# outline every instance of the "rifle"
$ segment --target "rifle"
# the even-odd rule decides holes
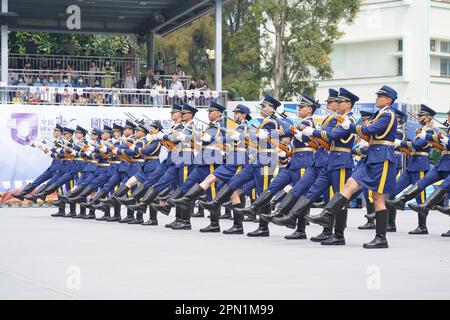
[[[172,150],[175,146],[175,144],[173,142],[169,141],[161,141],[161,144],[167,148],[167,149]],[[154,121],[151,119],[147,116],[143,114],[141,115],[147,119],[147,120],[152,121]],[[150,134],[154,134],[156,133],[152,130],[150,130]]]
[[[437,149],[441,151],[445,151],[445,148],[443,146],[436,142],[432,141],[428,142],[435,147]],[[408,112],[408,115],[417,122],[420,123],[417,117],[411,113]],[[422,132],[423,131],[422,129],[418,130],[420,129],[416,130],[416,134],[418,134]],[[438,128],[434,128],[438,131],[440,132],[444,132]]]

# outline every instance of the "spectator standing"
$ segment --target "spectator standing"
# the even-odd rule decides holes
[[[124,89],[136,89],[137,85],[137,81],[135,76],[133,74],[131,68],[127,68],[126,70],[126,74],[124,79],[123,86]],[[126,104],[129,104],[133,102],[133,100],[134,96],[132,94],[129,94],[125,95],[125,99],[124,103]]]
[[[111,65],[111,62],[109,58],[105,60],[105,64],[102,69],[103,77],[102,86],[105,88],[110,88],[113,82],[115,70],[114,66]]]
[[[89,79],[88,81],[90,86],[93,86],[96,79],[98,75],[99,70],[100,71],[97,65],[95,60],[91,60],[89,70]]]
[[[36,54],[37,52],[37,46],[35,42],[34,41],[31,36],[28,36],[25,45],[25,51],[27,55],[30,54]]]
[[[165,58],[163,52],[159,51],[158,54],[158,56],[155,63],[155,72],[158,71],[163,75],[164,74]]]
[[[186,75],[182,68],[180,64],[179,63],[176,67],[176,72],[179,77],[185,77]]]
[[[172,80],[171,82],[170,89],[175,91],[184,90],[184,88],[182,83],[178,78],[178,76],[175,72],[172,76]]]
[[[203,91],[204,91],[208,90],[208,86],[206,82],[206,79],[204,75],[202,75],[199,80],[199,81],[196,85],[196,90]],[[200,93],[199,104],[201,105],[205,105],[206,103],[205,98],[203,92]]]
[[[157,90],[157,94],[154,99],[155,106],[160,107],[163,105],[163,100],[165,103],[165,96],[166,90],[165,85],[163,79],[159,78],[153,87],[154,90]]]

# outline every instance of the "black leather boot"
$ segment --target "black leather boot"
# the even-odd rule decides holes
[[[316,242],[321,242],[329,238],[333,235],[333,231],[331,228],[325,227],[324,227],[321,233],[316,236],[310,238],[311,241]]]
[[[221,219],[233,220],[233,217],[231,213],[232,212],[232,208],[229,207],[225,207],[224,205],[224,214],[220,216],[220,220]]]
[[[138,186],[133,190],[130,198],[128,198],[126,194],[120,197],[117,197],[116,200],[120,203],[127,206],[129,205],[136,204],[141,197],[146,193],[147,189],[143,184],[141,184]]]
[[[37,197],[35,195],[40,193],[44,191],[47,187],[47,185],[46,184],[42,184],[35,190],[33,194],[31,194],[24,196],[24,199],[31,201],[34,203],[38,202],[37,201]]]
[[[199,197],[205,194],[205,190],[197,183],[189,189],[182,197],[174,198],[169,197],[168,202],[170,204],[173,206],[181,206],[187,208],[190,204],[195,202]]]
[[[450,230],[445,233],[442,233],[441,236],[444,237],[450,237]]]
[[[69,198],[74,197],[78,195],[82,192],[84,188],[80,186],[76,186],[76,187],[64,194],[60,195],[59,196],[59,200],[55,202],[53,202],[53,204],[58,205],[62,204],[66,204]]]
[[[151,207],[156,210],[166,215],[169,215],[171,210],[172,206],[169,202],[171,200],[176,199],[182,196],[182,193],[180,189],[179,188],[173,192],[169,197],[166,204],[150,204]]]
[[[91,200],[90,203],[80,203],[81,207],[84,207],[90,209],[94,209],[93,206],[94,204],[98,204],[100,201],[100,199],[106,198],[107,194],[104,190],[99,190],[96,194]]]
[[[396,216],[397,210],[394,206],[390,206],[386,200],[386,205],[388,213],[388,223],[387,232],[396,232]],[[395,199],[395,196],[393,195],[388,195],[388,199]]]
[[[70,203],[69,206],[69,213],[63,217],[72,218],[77,216],[76,211],[76,204],[74,203]]]
[[[199,230],[201,232],[205,233],[220,232],[220,226],[219,222],[220,218],[220,206],[218,210],[210,213],[210,224],[206,227]]]
[[[268,237],[269,233],[268,222],[264,221],[260,219],[259,226],[257,229],[251,232],[247,233],[248,238],[249,237]],[[260,211],[263,214],[270,214],[271,208],[270,204],[269,202],[266,206],[261,208]]]
[[[447,215],[450,215],[450,206],[441,206],[439,205],[436,207],[438,211]]]
[[[243,215],[233,212],[233,226],[229,229],[223,231],[223,234],[242,234],[244,233],[243,226]],[[245,206],[245,203],[242,202],[234,206],[236,208]]]
[[[172,226],[172,229],[175,230],[191,230],[192,228],[190,221],[190,218],[193,211],[193,204],[191,204],[188,208],[180,207],[183,215],[182,218],[182,220],[178,223]]]
[[[158,224],[157,215],[157,211],[150,207],[149,208],[149,218],[146,222],[142,223],[142,225],[147,226],[157,226]]]
[[[313,215],[315,216],[308,215],[305,217],[307,221],[317,224],[322,225],[320,226],[331,228],[333,220],[333,216],[341,211],[342,208],[347,205],[348,201],[341,193],[337,192],[334,196],[328,203],[325,207],[323,211],[318,215]]]
[[[444,200],[446,193],[443,189],[439,188],[436,188],[430,196],[426,199],[424,203],[420,204],[408,204],[409,208],[419,213],[421,213],[427,215],[429,210],[430,210],[435,206],[439,204],[442,200]]]
[[[268,222],[272,221],[272,219],[276,218],[280,218],[287,215],[298,201],[300,198],[298,199],[294,197],[291,193],[290,193],[285,196],[281,202],[277,207],[274,212],[272,212],[268,215],[264,214],[260,214],[260,219],[261,219]],[[273,206],[271,206],[272,210]],[[279,223],[278,220],[277,223]]]
[[[273,211],[277,210],[276,209],[277,204],[282,202],[289,193],[285,192],[286,191],[281,191],[279,194],[272,198],[271,202],[270,200],[271,206],[271,210]]]
[[[175,225],[181,223],[181,222],[183,218],[183,209],[176,207],[175,214],[175,219],[174,221],[170,223],[165,225],[166,228],[171,228]]]
[[[25,199],[24,196],[30,193],[34,190],[34,187],[32,183],[28,183],[19,193],[12,193],[11,196],[22,201]]]
[[[376,235],[374,239],[370,242],[363,245],[363,247],[367,249],[382,248],[388,248],[388,243],[386,237],[387,226],[388,220],[388,212],[387,210],[383,210],[381,211],[377,211],[376,214]]]
[[[313,202],[308,198],[306,196],[302,195],[295,203],[292,208],[287,215],[279,217],[275,217],[271,219],[274,224],[287,227],[292,229],[296,228],[297,219],[301,216],[305,216],[311,207]],[[291,197],[293,195],[289,195],[283,202],[279,207],[277,211],[278,212],[287,212],[287,209],[292,205],[292,201],[295,201],[295,198]],[[278,210],[283,210],[279,211]]]
[[[133,220],[134,218],[134,212],[133,210],[127,209],[127,216],[119,221],[117,222],[122,223],[128,223],[128,222]]]
[[[136,214],[136,218],[128,222],[128,224],[140,224],[144,223],[143,216],[144,212],[142,211],[137,211]]]
[[[114,215],[111,217],[106,219],[107,222],[119,222],[121,219],[121,205],[119,204],[115,204],[113,208],[114,210]]]
[[[72,218],[77,219],[81,219],[85,217],[86,215],[86,208],[82,207],[80,207],[80,211],[78,215],[72,217]]]
[[[38,193],[35,193],[34,196],[36,199],[40,199],[43,201],[45,201],[47,195],[49,195],[56,191],[58,188],[59,187],[55,184],[57,183],[52,183],[51,185],[47,187],[42,191]]]
[[[216,195],[215,199],[211,202],[208,202],[200,200],[198,205],[211,212],[213,212],[219,210],[220,205],[221,205],[228,201],[230,196],[231,196],[234,191],[234,189],[232,189],[226,184],[221,188]]]
[[[370,202],[367,202],[366,207],[367,205],[367,214],[364,216],[367,218],[367,222],[363,225],[362,226],[358,226],[358,229],[363,230],[370,230],[375,229],[375,222],[374,224],[375,219],[374,208],[374,204]]]
[[[272,192],[267,188],[261,194],[251,205],[250,207],[238,208],[235,209],[235,212],[238,212],[239,214],[246,215],[253,217],[256,217],[256,215],[260,209],[264,207],[268,204],[270,204],[270,201],[273,197],[274,196]]]
[[[158,193],[157,189],[153,188],[154,187],[149,187],[146,191],[140,202],[136,204],[127,205],[127,208],[138,211],[146,211],[148,205],[149,207],[157,197]]]
[[[386,200],[386,203],[391,206],[393,206],[397,209],[400,210],[404,210],[406,202],[413,199],[421,193],[422,191],[416,183],[408,188],[409,189],[405,190],[401,196],[397,198],[391,199]]]
[[[307,236],[305,230],[306,222],[304,216],[305,215],[302,215],[298,217],[297,222],[297,227],[295,231],[292,234],[285,236],[285,239],[290,240],[294,240],[307,239]],[[308,211],[307,214],[309,213]]]
[[[409,232],[408,233],[408,234],[415,235],[423,235],[428,234],[427,226],[426,223],[428,212],[428,211],[425,213],[419,212],[418,215],[418,227],[415,229]]]
[[[69,203],[73,202],[76,203],[86,202],[86,198],[95,190],[89,185],[84,188],[83,189],[77,196],[73,197],[69,197],[68,200]]]
[[[110,212],[110,208],[108,207],[106,211],[105,209],[103,216],[99,217],[101,218],[96,218],[97,221],[105,221],[111,218]],[[92,210],[94,209],[89,209]]]
[[[94,209],[90,209],[88,215],[82,218],[83,219],[88,220],[92,220],[96,219],[95,212],[95,210]]]
[[[125,195],[130,189],[126,184],[122,184],[118,189],[117,191],[113,193],[110,197],[104,199],[100,199],[100,202],[107,206],[111,207],[118,203],[116,199],[121,197]]]
[[[53,217],[64,217],[65,215],[65,206],[63,207],[58,207],[58,211],[55,213],[50,215]]]
[[[335,222],[334,233],[327,239],[322,241],[321,244],[324,245],[345,245],[344,231],[346,227],[348,213],[347,209],[343,209],[343,210],[335,215]]]
[[[174,190],[171,188],[166,188],[159,192],[159,193],[155,199],[156,202],[163,201],[167,201],[170,195]]]

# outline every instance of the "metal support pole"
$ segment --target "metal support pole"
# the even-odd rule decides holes
[[[9,65],[8,60],[8,26],[6,25],[2,25],[1,28],[1,80],[4,85],[8,85],[8,69]],[[2,13],[7,13],[8,11],[8,0],[2,0],[1,6]],[[6,101],[7,95],[5,90],[1,96],[2,102],[6,103]]]
[[[153,31],[149,31],[147,34],[147,38],[146,42],[147,46],[147,66],[151,66],[154,67],[154,33]]]
[[[217,91],[222,91],[222,0],[216,0],[215,17],[215,86]]]

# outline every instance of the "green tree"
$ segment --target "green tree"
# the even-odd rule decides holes
[[[263,85],[271,88],[274,95],[280,99],[289,99],[295,94],[301,92],[313,93],[316,88],[315,80],[331,78],[332,74],[330,63],[330,55],[334,41],[340,38],[343,34],[338,27],[340,22],[351,23],[354,19],[360,4],[360,0],[298,0],[294,1],[282,0],[257,0],[250,6],[253,16],[261,27],[262,58],[261,71]]]

